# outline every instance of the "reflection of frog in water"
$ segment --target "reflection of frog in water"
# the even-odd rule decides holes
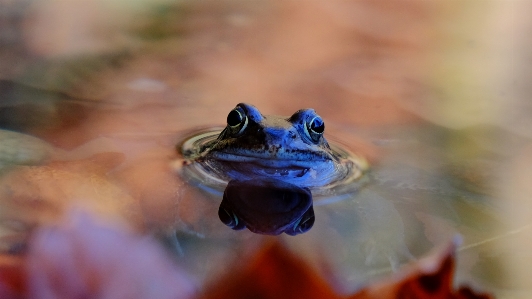
[[[251,178],[261,179],[266,178],[276,179],[295,184],[301,187],[320,187],[344,178],[354,166],[353,160],[348,160],[339,153],[331,148],[323,135],[325,126],[321,117],[317,115],[313,109],[301,109],[288,118],[277,116],[264,116],[254,106],[240,103],[227,115],[227,126],[220,134],[217,139],[205,144],[200,150],[200,159],[221,172],[228,179],[245,180]]]
[[[218,213],[221,221],[228,226],[235,230],[247,228],[255,233],[275,235],[285,232],[286,234],[294,235],[306,232],[313,226],[315,217],[313,209],[311,192],[306,188],[301,188],[295,185],[278,180],[251,180],[243,181],[231,180],[225,190],[223,199],[220,205]]]

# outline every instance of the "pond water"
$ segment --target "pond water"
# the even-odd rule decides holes
[[[422,122],[414,124],[367,126],[363,128],[344,125],[332,116],[325,119],[327,126],[326,137],[361,157],[367,157],[369,168],[361,175],[330,188],[313,191],[313,210],[315,218],[312,228],[304,233],[293,236],[283,234],[275,237],[253,233],[248,230],[232,230],[220,221],[219,209],[227,181],[190,167],[177,148],[198,130],[141,132],[113,132],[91,139],[72,149],[60,149],[43,140],[11,131],[2,131],[3,144],[2,159],[15,166],[6,166],[0,185],[5,209],[3,215],[8,230],[24,235],[27,231],[19,227],[31,227],[52,221],[57,215],[56,210],[66,209],[72,204],[85,206],[115,218],[125,219],[143,231],[157,235],[188,271],[201,280],[212,280],[229,270],[242,254],[249,254],[269,238],[277,238],[322,271],[330,267],[343,290],[351,291],[367,281],[390,274],[404,264],[422,256],[435,247],[445,245],[457,238],[463,239],[459,259],[459,279],[470,279],[488,289],[500,280],[496,273],[502,271],[491,251],[485,249],[491,239],[502,233],[498,227],[503,219],[496,207],[490,185],[503,158],[490,151],[478,152],[466,159],[459,157],[459,150],[449,144],[456,136],[467,139],[475,136]],[[214,119],[223,118],[229,112],[211,113],[197,107],[189,118]],[[107,114],[109,118],[131,118],[132,111],[117,109],[92,112]],[[150,104],[141,108],[150,112],[141,122],[150,121],[153,112],[180,108]],[[18,248],[24,237],[4,238],[3,248]],[[86,190],[80,180],[96,177],[103,181]],[[28,198],[41,203],[36,206],[26,206]],[[214,139],[221,130],[216,129],[206,136]],[[23,155],[15,156],[7,150],[14,148]],[[90,167],[102,167],[105,172],[94,172]],[[176,120],[175,127],[187,127]],[[166,129],[169,123],[160,123]],[[16,166],[23,164],[38,166]]]
[[[443,245],[457,238],[462,239],[466,246],[490,239],[497,234],[495,227],[501,219],[493,205],[494,194],[485,189],[488,178],[482,173],[473,173],[476,169],[451,165],[454,161],[449,161],[447,140],[455,133],[443,128],[424,123],[414,126],[388,126],[352,132],[353,139],[365,138],[381,155],[358,180],[350,181],[313,196],[315,219],[313,228],[298,237],[279,236],[291,249],[315,262],[323,259],[332,264],[335,271],[344,281],[346,286],[354,287],[353,282],[359,283],[396,271],[399,266],[425,254],[435,247]],[[194,227],[202,228],[193,232],[200,236],[202,246],[216,248],[220,245],[205,245],[210,236],[221,234],[225,243],[232,238],[231,248],[236,244],[255,243],[259,237],[247,231],[232,231],[221,226],[218,217],[214,213],[221,200],[227,182],[205,174],[188,172],[183,175],[194,188],[192,201],[204,196],[211,206],[209,216],[203,219],[204,224],[194,223]],[[488,257],[483,256],[472,245],[466,255],[472,262],[467,267],[488,267],[492,272],[494,266]],[[472,165],[487,165],[491,170],[499,168],[500,161],[480,159],[466,161]],[[187,241],[180,244],[184,256],[194,242],[190,237],[184,237]],[[220,226],[221,230],[207,229],[210,225]],[[344,132],[343,136],[349,143],[349,135]],[[219,266],[219,262],[206,264]],[[218,235],[215,244],[220,242]]]
[[[340,291],[351,292],[365,283],[390,274],[436,247],[460,240],[456,280],[503,296],[530,295],[528,274],[530,256],[531,168],[532,162],[529,93],[527,88],[528,67],[516,76],[508,72],[507,57],[516,57],[516,52],[488,42],[482,32],[504,45],[513,45],[505,32],[507,16],[492,2],[471,2],[467,9],[450,4],[409,1],[400,5],[368,1],[337,2],[309,1],[304,8],[292,2],[274,5],[270,2],[226,1],[211,5],[187,3],[139,4],[139,11],[124,10],[123,18],[116,17],[117,8],[88,2],[83,7],[66,1],[34,2],[31,15],[25,6],[0,4],[14,30],[0,29],[1,42],[0,55],[0,249],[10,254],[22,253],[28,237],[36,227],[54,223],[72,208],[88,210],[108,221],[125,223],[139,233],[157,236],[178,263],[201,284],[215,281],[266,242],[277,239],[331,280]],[[252,103],[265,115],[290,115],[302,108],[313,108],[326,124],[325,137],[337,152],[345,151],[366,166],[360,174],[329,188],[301,188],[283,185],[281,193],[294,199],[294,205],[278,207],[293,213],[281,220],[292,225],[312,208],[314,223],[293,236],[284,233],[274,236],[229,228],[219,213],[228,180],[193,167],[179,149],[183,142],[199,132],[210,132],[210,139],[223,129],[228,113],[240,102]],[[261,233],[273,228],[248,220],[247,226]],[[248,188],[235,181],[228,188],[234,193]],[[241,202],[237,194],[230,204]]]

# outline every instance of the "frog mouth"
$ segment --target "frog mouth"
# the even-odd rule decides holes
[[[246,155],[223,152],[218,152],[209,154],[210,158],[222,162],[237,163],[245,165],[254,165],[259,168],[264,168],[265,171],[269,172],[287,170],[297,170],[315,168],[324,163],[326,164],[332,162],[330,159],[327,159],[319,155],[309,155],[304,158],[306,159],[295,159],[291,157],[267,156],[258,154],[256,155]]]
[[[225,161],[227,166],[234,170],[238,171],[240,173],[245,173],[253,175],[258,175],[267,177],[292,178],[299,178],[304,176],[309,173],[315,172],[316,171],[309,167],[303,167],[295,165],[288,165],[278,166],[266,165],[256,162],[258,161],[250,162],[239,162]]]
[[[255,173],[259,173],[266,176],[275,177],[289,177],[296,178],[303,177],[309,173],[315,172],[312,167],[303,167],[295,165],[279,167],[280,166],[274,167],[267,166],[257,163],[253,163],[255,169]]]
[[[318,172],[323,171],[328,172],[334,168],[332,161],[324,159],[320,157],[310,160],[303,160],[287,159],[241,155],[230,154],[221,152],[217,152],[205,157],[209,160],[230,172],[235,171],[238,173],[253,176],[266,177],[282,179],[292,179],[313,178],[317,177]]]

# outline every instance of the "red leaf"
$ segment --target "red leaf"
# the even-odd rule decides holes
[[[417,262],[388,280],[370,285],[359,292],[350,296],[344,297],[339,295],[308,265],[278,243],[274,243],[267,246],[245,267],[234,271],[210,288],[204,295],[203,299],[248,298],[259,298],[263,299],[276,298],[303,298],[307,299],[318,298],[344,298],[348,299],[395,298],[408,298],[421,299],[425,298],[448,299],[488,299],[493,297],[487,294],[476,294],[468,288],[462,288],[457,291],[452,290],[452,282],[454,266],[454,256],[455,246],[452,245],[442,252],[432,255]]]
[[[26,288],[26,283],[24,275],[22,268],[23,259],[22,258],[4,255],[0,255],[0,298],[5,299],[12,299],[21,298]]]
[[[126,298],[131,299],[166,298],[170,299],[189,298],[195,293],[195,287],[187,276],[177,268],[163,250],[151,238],[141,238],[125,230],[102,225],[84,213],[73,213],[69,219],[56,226],[49,226],[38,229],[30,240],[27,254],[17,263],[0,263],[0,298]]]
[[[140,239],[126,232],[99,225],[83,214],[75,214],[73,219],[58,226],[39,229],[29,245],[27,256],[21,259],[6,257],[0,258],[0,298],[87,298],[92,297],[109,298],[190,298],[195,290],[189,280],[175,268],[163,252],[148,239]],[[452,289],[455,245],[450,245],[445,249],[420,260],[407,267],[389,279],[372,284],[350,296],[341,296],[319,275],[308,264],[276,242],[267,245],[244,266],[235,269],[206,290],[200,297],[204,299],[245,298],[277,299],[290,298],[314,298],[351,299],[392,298],[489,299],[494,297],[488,294],[477,294],[465,286],[457,290]]]
[[[409,267],[387,281],[380,282],[369,286],[349,298],[350,299],[387,298],[440,299],[483,299],[494,298],[489,294],[476,294],[468,288],[462,288],[457,291],[453,290],[452,283],[455,260],[454,255],[456,248],[455,244],[452,244],[444,250],[430,255],[418,261]]]
[[[210,299],[239,298],[259,298],[263,299],[302,298],[308,299],[317,298],[321,299],[326,298],[340,298],[327,284],[323,279],[301,260],[285,249],[278,243],[274,243],[266,246],[254,259],[249,265],[242,269],[237,269],[217,283],[204,294],[203,298]]]

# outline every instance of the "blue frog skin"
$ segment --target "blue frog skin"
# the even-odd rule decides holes
[[[262,115],[258,109],[252,105],[240,103],[227,115],[227,125],[217,138],[203,145],[200,151],[197,161],[204,162],[227,180],[276,179],[302,187],[319,187],[341,179],[346,176],[353,165],[351,161],[343,159],[339,153],[332,150],[324,136],[325,124],[321,117],[312,109],[301,109],[289,117]]]
[[[335,143],[329,144],[324,135],[325,124],[322,118],[312,109],[302,109],[287,117],[261,114],[259,110],[252,105],[240,103],[228,113],[226,128],[199,132],[187,138],[178,147],[184,159],[179,170],[182,177],[205,192],[222,197],[218,212],[221,222],[234,230],[248,229],[254,233],[276,235],[283,233],[290,235],[297,235],[306,232],[312,228],[315,218],[313,209],[315,196],[327,202],[343,199],[346,194],[352,194],[359,186],[353,182],[362,176],[367,167],[365,159],[355,155]]]

